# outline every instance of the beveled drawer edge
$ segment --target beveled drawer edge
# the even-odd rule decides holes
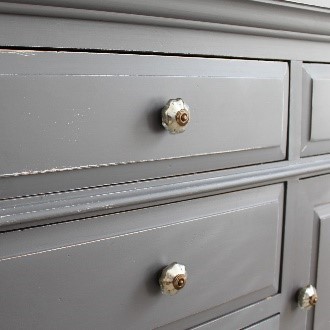
[[[156,205],[201,197],[264,184],[282,182],[291,177],[314,175],[330,171],[330,156],[318,156],[312,161],[308,159],[304,159],[293,162],[281,162],[275,166],[257,167],[249,171],[243,169],[238,173],[223,175],[213,171],[210,176],[200,175],[141,182],[97,188],[18,198],[0,201],[0,231],[11,230],[26,227],[60,222],[94,216],[113,213]]]

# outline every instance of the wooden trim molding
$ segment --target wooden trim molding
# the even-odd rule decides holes
[[[265,0],[239,0],[235,1],[225,0],[220,1],[210,0],[199,1],[185,0],[158,1],[148,0],[135,1],[131,0],[108,0],[104,1],[98,0],[93,1],[83,0],[38,0],[10,0],[0,2],[0,14],[23,15],[86,20],[149,25],[216,30],[238,33],[244,31],[249,34],[278,36],[302,39],[318,39],[330,36],[330,22],[329,17],[330,9],[311,6],[289,2]],[[299,37],[299,33],[304,35]]]
[[[330,171],[330,156],[324,156],[314,157],[314,160],[304,159],[293,162],[284,161],[273,166],[257,167],[248,171],[240,168],[241,172],[227,173],[227,175],[220,175],[218,171],[207,174],[163,179],[88,189],[10,199],[0,201],[0,231],[4,231],[33,226],[66,221],[142,208],[217,194],[235,190],[248,188],[259,185],[281,182],[293,177],[304,177],[310,175],[317,175],[326,173]]]

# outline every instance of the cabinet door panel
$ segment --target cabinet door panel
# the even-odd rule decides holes
[[[319,296],[319,300],[315,309],[314,324],[314,330],[326,330],[330,328],[330,298],[329,300],[330,294],[330,204],[327,205],[319,208],[318,207],[317,211],[320,221],[319,250],[318,257],[317,275],[316,284]]]
[[[330,174],[300,180],[300,194],[302,194],[296,213],[299,218],[299,226],[304,228],[302,233],[301,228],[296,230],[300,232],[299,243],[302,256],[298,257],[304,272],[301,276],[305,278],[305,282],[299,284],[297,288],[310,284],[316,287],[319,298],[315,307],[309,310],[305,310],[302,315],[305,315],[306,319],[307,329],[312,328],[315,330],[328,330],[330,323],[330,302],[329,298],[330,294],[330,202]]]
[[[330,86],[330,65],[326,64],[304,64],[303,69],[303,101],[302,134],[302,148],[301,152],[302,156],[308,156],[329,153],[330,151],[330,110],[329,112],[330,100],[329,94]]]

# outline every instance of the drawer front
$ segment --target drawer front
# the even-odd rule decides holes
[[[206,157],[201,170],[283,159],[286,151],[288,72],[287,63],[175,57],[128,55],[39,52],[11,52],[1,51],[0,56],[0,87],[1,109],[0,134],[0,175],[24,174],[89,168],[112,167],[153,162],[157,166],[160,161],[189,158],[195,156]],[[162,127],[161,110],[169,99],[181,98],[190,106],[191,117],[185,132],[180,134],[171,134]],[[193,162],[187,160],[174,174],[197,171]],[[160,167],[154,176],[169,175],[170,171]],[[118,181],[123,181],[129,172],[126,167]]]
[[[322,64],[304,64],[303,71],[303,115],[302,126],[302,155],[306,156],[329,153],[330,151],[330,105],[330,65]]]
[[[283,185],[276,185],[238,192],[114,215],[1,234],[0,246],[1,300],[1,323],[12,329],[19,329],[22,323],[25,329],[70,329],[72,324],[81,329],[108,329],[110,324],[114,329],[149,329],[163,325],[210,308],[236,300],[235,307],[240,307],[240,297],[249,304],[278,293],[283,203]],[[174,296],[162,295],[158,284],[159,272],[167,265],[176,261],[185,265],[188,275],[187,285]]]

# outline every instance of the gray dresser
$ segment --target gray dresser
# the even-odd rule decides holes
[[[164,330],[194,329],[199,330],[330,330],[330,7],[326,1],[216,0],[119,0],[9,0],[0,2],[0,326],[2,330],[69,330],[73,329]]]

